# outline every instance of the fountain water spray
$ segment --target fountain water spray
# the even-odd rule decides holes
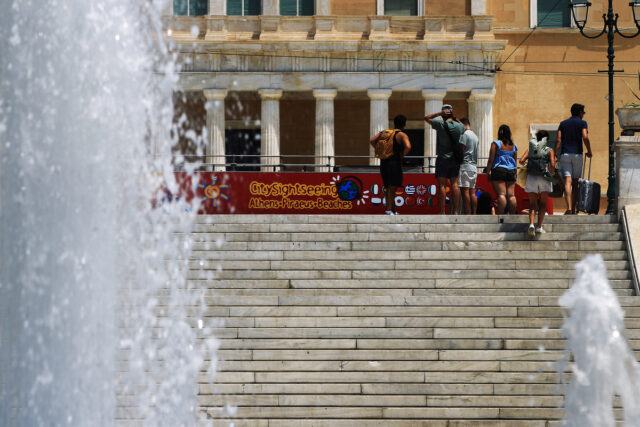
[[[575,283],[559,300],[561,306],[570,309],[572,315],[564,320],[563,329],[575,361],[571,366],[573,377],[566,391],[565,406],[567,418],[564,425],[579,427],[603,427],[614,426],[613,401],[615,395],[620,395],[624,409],[624,426],[640,426],[640,367],[635,358],[624,335],[624,313],[615,294],[609,285],[606,274],[606,268],[601,255],[590,255],[576,266],[577,276]]]
[[[188,232],[198,206],[171,199],[154,208],[151,201],[164,189],[176,194],[178,185],[172,172],[171,149],[178,136],[172,129],[172,93],[177,76],[163,40],[161,13],[167,5],[166,0],[72,0],[45,2],[0,0],[0,239],[0,425],[15,426],[67,425],[88,426],[113,425],[115,419],[137,419],[148,425],[191,425],[196,424],[198,380],[206,352],[214,353],[215,345],[201,325],[202,295],[185,280],[191,243],[187,237],[177,246],[174,231]]]

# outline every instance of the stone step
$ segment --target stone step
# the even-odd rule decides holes
[[[494,361],[513,360],[555,361],[565,356],[564,352],[558,351],[538,351],[534,352],[519,350],[389,350],[365,350],[355,349],[341,350],[253,350],[245,354],[241,352],[235,352],[217,353],[222,360],[238,360],[233,358],[238,356],[245,357],[249,357],[253,360],[332,360],[343,361],[348,360],[377,361],[386,360],[390,361],[431,360],[445,360],[454,361],[477,360]]]
[[[287,233],[283,232],[273,233],[268,232],[202,233],[193,233],[192,238],[197,242],[318,242],[327,241],[334,242],[338,241],[357,242],[377,241],[382,242],[429,241],[436,241],[445,242],[458,241],[462,238],[466,241],[527,241],[531,240],[525,232],[485,232],[465,233],[463,237],[459,232],[437,232],[402,232],[386,233],[364,232],[359,233],[353,232],[344,233],[318,232],[310,232],[306,233],[292,232]],[[592,232],[584,233],[580,231],[548,233],[535,236],[535,241],[620,241],[623,237],[621,232]]]
[[[195,218],[198,224],[210,224],[223,223],[230,224],[281,223],[304,224],[385,223],[433,223],[438,224],[461,223],[481,224],[504,223],[528,223],[528,215],[465,215],[451,216],[429,215],[401,215],[395,216],[373,215],[269,215],[232,215],[199,215]],[[553,224],[558,223],[589,224],[607,224],[618,223],[617,217],[612,215],[550,215],[545,218],[545,223]]]
[[[295,339],[291,338],[287,339],[259,338],[251,339],[219,338],[220,350],[245,350],[249,349],[276,350],[302,349],[307,350],[352,349],[373,350],[377,351],[386,350],[447,350],[451,349],[462,350],[524,350],[536,352],[553,350],[564,351],[567,343],[562,339],[467,339],[463,338],[455,339],[411,339],[407,338],[399,339],[368,339],[364,338],[334,339],[303,338]],[[629,340],[631,347],[634,351],[640,351],[640,340]]]
[[[446,297],[440,296],[414,296],[406,297],[384,296],[286,296],[278,297],[274,296],[228,297],[204,296],[206,305],[253,306],[333,306],[337,308],[348,306],[401,306],[405,307],[416,306],[447,306],[510,307],[557,307],[558,302],[556,297],[532,296],[508,296],[486,297],[450,296]],[[633,307],[640,302],[639,297],[631,296],[629,297],[619,297],[619,301],[622,307]]]
[[[625,251],[626,247],[624,241],[542,241],[536,240],[524,241],[464,241],[461,235],[457,241],[441,242],[432,241],[394,242],[355,242],[344,241],[334,242],[330,241],[318,242],[309,241],[301,242],[262,242],[258,241],[244,242],[227,242],[222,239],[216,242],[207,241],[203,242],[196,241],[192,243],[192,247],[197,255],[203,251],[295,251],[299,250],[304,251],[387,251],[458,251],[462,250],[495,251],[512,250],[516,251],[549,250],[576,251],[585,251],[589,253],[599,253],[603,251]]]
[[[221,296],[259,296],[263,295],[268,296],[330,296],[334,295],[347,296],[457,296],[529,296],[533,295],[542,296],[561,296],[567,289],[545,289],[535,288],[521,289],[487,288],[465,289],[395,289],[373,288],[359,288],[357,289],[220,289],[216,290],[216,295]],[[632,289],[615,289],[615,293],[620,296],[633,296],[635,291]]]
[[[238,407],[232,416],[224,411],[224,408],[212,408],[202,409],[210,418],[269,418],[269,425],[272,425],[271,418],[295,419],[296,424],[298,419],[322,418],[337,418],[341,419],[352,418],[394,419],[399,418],[410,419],[419,418],[423,419],[436,418],[498,418],[502,409],[494,408],[430,408],[418,407],[396,408],[368,407],[247,407]],[[556,414],[562,410],[549,409],[544,409]],[[547,413],[537,409],[541,416]],[[286,422],[279,425],[288,425]]]
[[[381,317],[392,316],[401,317],[405,316],[428,317],[518,317],[520,308],[509,305],[497,306],[495,304],[483,306],[478,305],[432,306],[427,311],[421,306],[407,306],[403,304],[394,306],[371,306],[366,304],[361,306],[252,306],[248,306],[210,307],[205,308],[205,315],[219,315],[219,308],[226,309],[229,316],[236,317],[301,317],[305,316],[326,317],[344,316],[349,317],[366,316]],[[555,306],[554,317],[562,317],[560,309]],[[546,310],[550,307],[541,307]],[[210,309],[213,314],[208,314]],[[639,312],[636,317],[640,317]]]
[[[499,232],[526,232],[529,223],[478,224],[452,223],[447,224],[421,223],[414,224],[402,223],[382,224],[378,223],[356,224],[300,224],[284,223],[258,224],[254,223],[236,224],[216,223],[212,224],[196,224],[191,231],[193,234],[204,233],[299,233],[309,232],[316,233],[385,233],[452,232],[474,233]],[[621,231],[621,227],[618,223],[602,224],[584,224],[552,223],[542,226],[547,233],[564,232],[616,232]]]
[[[303,361],[267,361],[261,360],[259,361],[218,361],[216,367],[218,372],[254,372],[258,373],[279,372],[325,372],[329,374],[336,372],[342,372],[346,373],[353,372],[361,373],[370,372],[380,372],[409,371],[422,373],[451,371],[460,372],[515,372],[520,371],[527,372],[540,370],[548,372],[546,362],[528,362],[524,361],[514,362],[480,361],[409,361],[371,361],[349,360],[337,361],[325,360]]]
[[[447,327],[452,328],[481,327],[507,328],[558,329],[562,327],[564,319],[560,318],[536,318],[484,317],[480,318],[474,317],[432,317],[426,315],[422,316],[348,317],[234,317],[222,318],[211,321],[205,317],[205,326],[232,328],[247,328],[251,327],[268,328],[320,328],[335,327],[422,328]],[[640,329],[640,318],[626,318],[625,323],[626,329]],[[193,327],[203,318],[199,316],[188,318]]]
[[[199,290],[204,289],[214,289],[217,294],[223,290],[244,289],[286,289],[290,288],[303,289],[334,289],[338,290],[355,289],[484,289],[566,289],[573,283],[573,279],[549,279],[542,281],[535,279],[516,279],[507,281],[500,279],[382,279],[343,279],[305,280],[231,280],[210,281],[204,280],[190,280],[189,284]],[[614,289],[630,289],[632,285],[631,280],[610,280],[610,286]]]
[[[558,374],[554,372],[500,372],[498,363],[494,363],[493,370],[463,371],[386,371],[368,371],[364,372],[354,371],[297,371],[275,372],[243,372],[231,371],[218,373],[215,380],[216,384],[229,383],[235,384],[252,383],[329,383],[333,382],[342,383],[412,383],[419,384],[428,383],[457,384],[461,383],[472,384],[556,384],[558,380]],[[208,383],[207,373],[201,373],[200,383]],[[489,365],[478,365],[479,368],[485,368]]]
[[[310,420],[300,419],[295,419],[295,426],[304,427],[505,427],[504,421],[499,422],[479,419],[462,420],[424,419],[386,419],[382,420],[378,419],[314,419]],[[292,423],[291,419],[271,419],[267,420],[255,419],[244,419],[242,420],[234,419],[233,422],[234,427],[290,427]],[[560,425],[552,425],[543,420],[509,420],[508,427],[560,427]]]
[[[296,407],[300,406],[311,407],[321,406],[332,407],[349,407],[353,406],[370,407],[399,407],[412,406],[445,407],[537,407],[556,408],[563,403],[563,395],[535,396],[489,395],[442,395],[434,396],[411,394],[406,395],[398,394],[385,395],[381,394],[341,394],[337,393],[332,395],[322,394],[317,395],[301,394],[272,395],[262,394],[254,395],[246,394],[224,395],[200,395],[198,399],[201,406],[224,406],[229,403],[238,406],[267,406]]]
[[[211,328],[211,333],[217,333],[219,338],[264,339],[375,339],[379,340],[390,339],[428,339],[432,338],[441,339],[513,339],[530,340],[534,339],[543,340],[563,340],[564,336],[560,329],[515,328],[466,328],[462,327],[446,328],[442,327],[428,328],[381,328],[285,328],[278,327],[272,328],[252,328]],[[640,339],[640,330],[630,329],[625,332],[625,336],[630,339]]]
[[[579,261],[594,251],[533,251],[525,249],[522,250],[494,251],[468,250],[454,251],[439,251],[434,250],[424,251],[390,251],[386,250],[370,251],[306,251],[302,250],[276,251],[203,251],[193,252],[191,259],[198,261],[202,260],[209,261],[249,260],[254,261],[292,261],[305,260],[309,261],[330,260],[438,260],[501,260],[505,259],[518,260],[564,260]],[[619,251],[608,251],[602,254],[604,260],[627,260],[626,251]]]
[[[496,395],[504,396],[515,395],[546,396],[557,396],[558,390],[557,385],[553,384],[466,384],[444,383],[392,383],[388,384],[370,383],[265,383],[257,384],[253,383],[241,384],[228,383],[211,385],[207,383],[200,383],[199,387],[200,393],[206,395],[216,394],[229,395],[244,393],[252,395],[269,394],[298,394],[321,395],[325,394],[376,395],[444,395],[448,396],[465,395]]]
[[[356,262],[345,260],[313,260],[281,261],[225,260],[227,261],[210,260],[188,261],[189,268],[193,270],[202,269],[218,269],[219,266],[226,270],[265,270],[269,271],[280,270],[298,271],[303,270],[390,270],[394,271],[405,270],[434,270],[477,269],[484,268],[488,270],[498,270],[509,269],[522,271],[527,270],[574,270],[576,262],[572,260],[555,260],[505,259],[495,262],[487,262],[487,260],[459,260],[452,258],[431,261],[422,259],[408,260],[360,260]],[[626,270],[630,267],[627,260],[621,261],[605,261],[605,265],[608,271]]]
[[[540,307],[514,306],[507,304],[500,306],[494,304],[488,305],[466,305],[462,302],[458,305],[429,306],[428,310],[419,305],[407,306],[403,305],[389,306],[372,305],[348,306],[256,306],[248,305],[244,306],[206,307],[203,316],[260,317],[302,317],[306,316],[325,317],[333,317],[337,316],[352,317],[362,316],[367,317],[490,317],[553,318],[563,318],[563,313],[561,307]],[[640,307],[628,306],[624,308],[626,318],[640,318]],[[490,297],[494,298],[523,298],[521,297]],[[480,297],[472,297],[477,300]]]
[[[228,269],[220,271],[217,269],[203,270],[190,270],[187,275],[188,279],[204,279],[208,280],[219,279],[264,279],[268,280],[279,279],[302,280],[331,279],[415,279],[420,280],[424,278],[434,279],[503,279],[507,280],[522,279],[574,279],[575,273],[574,269],[556,270],[499,270],[477,269],[473,270],[463,269],[457,270],[417,269],[395,270],[260,270],[245,269],[233,270]],[[609,280],[631,280],[630,270],[611,270],[606,273]]]
[[[445,318],[435,317],[404,317],[400,318],[386,317],[255,317],[253,327],[262,328],[328,328],[353,327],[362,328],[366,327],[385,328],[417,328],[448,327],[494,327],[494,318],[454,317]],[[226,320],[232,320],[232,318]]]

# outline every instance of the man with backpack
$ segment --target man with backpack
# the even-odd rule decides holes
[[[445,214],[446,200],[446,188],[448,180],[451,190],[451,194],[452,214],[457,214],[460,196],[460,192],[458,184],[458,178],[461,164],[463,160],[463,155],[458,143],[466,128],[453,116],[453,107],[446,103],[439,112],[425,116],[425,120],[432,128],[436,130],[436,169],[435,173],[438,183],[438,198],[440,209],[440,214]]]
[[[380,171],[384,186],[386,205],[385,215],[397,215],[395,200],[396,189],[402,185],[403,178],[402,163],[402,158],[407,155],[411,148],[410,140],[405,132],[403,132],[406,125],[406,117],[403,115],[399,115],[394,118],[394,125],[395,129],[387,129],[380,132],[373,137],[370,141],[375,150],[376,157],[380,159]]]

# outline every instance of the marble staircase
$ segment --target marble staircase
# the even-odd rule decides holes
[[[190,282],[206,291],[206,323],[213,326],[220,343],[215,384],[208,384],[206,373],[202,372],[199,398],[203,419],[214,420],[216,425],[279,427],[370,426],[503,426],[542,427],[561,425],[563,397],[556,361],[565,357],[561,310],[556,300],[573,282],[575,263],[588,254],[599,253],[605,259],[609,280],[626,312],[627,336],[635,350],[640,349],[640,300],[634,293],[622,226],[609,216],[551,216],[545,223],[546,233],[529,240],[525,216],[404,216],[200,215],[192,236],[195,242],[190,263]]]

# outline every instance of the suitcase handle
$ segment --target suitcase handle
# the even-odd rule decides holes
[[[586,162],[587,156],[584,156],[582,174],[582,179],[584,179],[584,177],[586,166]],[[589,158],[589,168],[588,179],[590,182],[591,164],[592,160],[593,159]]]

